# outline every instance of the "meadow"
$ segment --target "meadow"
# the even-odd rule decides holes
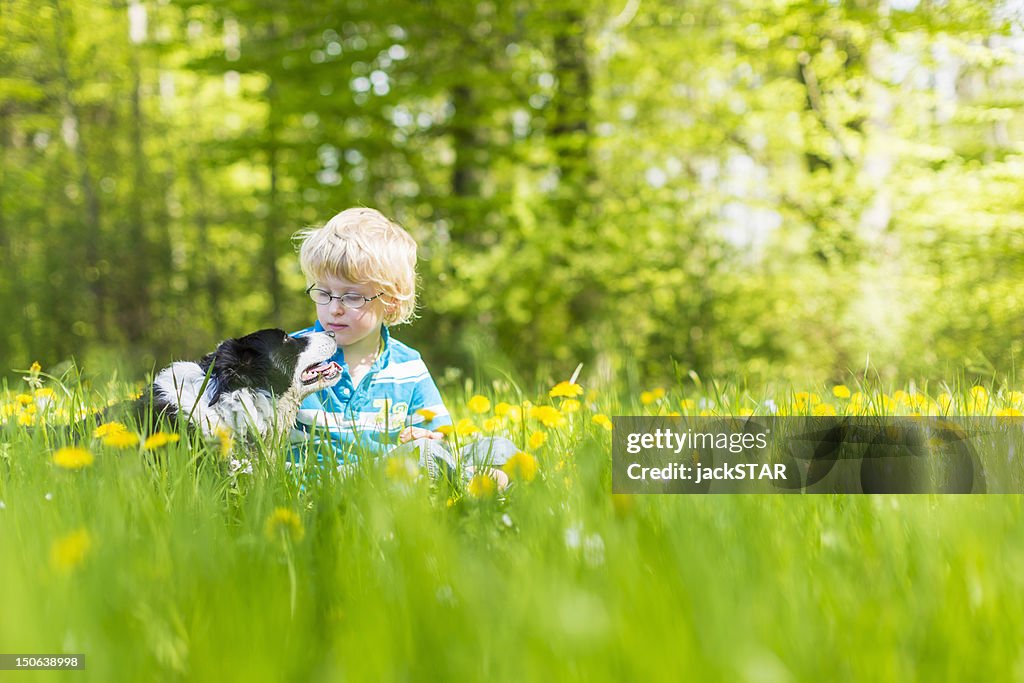
[[[1020,496],[839,495],[612,496],[609,416],[672,414],[945,414],[1020,415],[1024,395],[1005,384],[943,386],[932,391],[852,384],[758,394],[705,382],[634,392],[600,392],[567,381],[527,391],[506,383],[450,389],[445,394],[457,422],[449,439],[462,442],[480,433],[507,433],[524,448],[506,467],[513,485],[503,492],[481,477],[452,486],[429,481],[410,460],[363,461],[354,471],[283,466],[280,448],[245,449],[229,437],[198,444],[183,432],[142,438],[128,425],[94,425],[73,444],[40,425],[64,423],[138,390],[122,382],[90,389],[32,368],[0,398],[4,426],[0,455],[0,653],[85,653],[84,671],[3,673],[12,680],[615,680],[810,681],[1009,680],[1023,676],[1024,517]]]

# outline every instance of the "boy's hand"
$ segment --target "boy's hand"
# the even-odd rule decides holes
[[[498,491],[503,491],[509,486],[510,482],[508,475],[503,470],[490,467],[480,467],[479,473],[492,479],[495,483]],[[477,466],[471,466],[466,467],[467,474],[471,477],[477,473]]]
[[[432,431],[423,428],[409,426],[402,430],[399,435],[399,439],[402,444],[415,439],[426,438],[436,440],[444,440],[444,433]]]

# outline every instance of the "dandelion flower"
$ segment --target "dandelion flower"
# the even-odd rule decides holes
[[[552,406],[535,406],[530,411],[530,417],[543,423],[546,427],[555,428],[565,425],[567,421],[564,415],[557,409]]]
[[[30,367],[29,372],[33,374],[37,374],[41,371],[42,367],[38,361],[34,361]]]
[[[55,452],[52,459],[54,464],[65,469],[81,469],[91,465],[94,461],[94,457],[91,452],[83,448],[77,447],[64,447]]]
[[[548,434],[542,430],[538,430],[531,433],[528,441],[528,445],[531,450],[536,450],[542,446],[548,440]]]
[[[50,549],[50,558],[51,566],[56,570],[63,573],[68,573],[83,563],[92,545],[91,537],[87,530],[83,528],[54,540]]]
[[[30,405],[34,403],[34,399],[32,395],[21,393],[22,394],[17,394],[15,398],[17,402],[25,406]]]
[[[816,416],[834,416],[837,414],[835,409],[830,403],[820,403],[812,408],[812,414]]]
[[[519,451],[508,459],[502,468],[509,476],[510,479],[520,479],[524,481],[531,481],[535,478],[538,468],[538,463],[535,457],[527,453]]]
[[[181,437],[177,434],[170,434],[162,432],[156,432],[148,437],[143,444],[143,449],[150,450],[162,447],[170,443],[178,442]]]
[[[432,422],[437,415],[436,412],[425,408],[421,408],[414,412],[423,418],[427,422]]]
[[[611,431],[613,427],[612,420],[606,415],[602,413],[594,414],[591,419],[592,423],[596,424],[600,426],[609,431]]]
[[[1010,391],[1007,396],[1007,402],[1014,404],[1024,404],[1024,392],[1018,391]]]
[[[495,415],[499,417],[503,417],[508,416],[513,407],[512,405],[506,402],[500,402],[494,406],[494,411]]]
[[[305,532],[300,517],[296,512],[284,507],[277,507],[268,517],[264,526],[265,536],[272,541],[280,539],[290,539],[297,542],[303,538]]]
[[[496,487],[495,481],[490,477],[485,474],[476,474],[471,480],[468,486],[468,492],[472,497],[480,499],[489,497],[494,494]]]
[[[454,431],[454,426],[450,425],[441,425],[436,427],[435,430],[436,431],[443,434],[446,437],[451,435]]]
[[[102,438],[112,434],[127,432],[127,428],[124,424],[117,422],[111,422],[102,424],[95,428],[93,432],[93,438]]]
[[[499,417],[491,417],[483,421],[483,431],[490,433],[500,430],[504,424],[504,420]]]
[[[140,439],[138,435],[132,432],[125,431],[109,433],[102,438],[102,444],[117,448],[130,448],[138,445]]]
[[[228,457],[232,451],[234,446],[234,441],[232,431],[222,426],[216,429],[214,434],[219,443],[220,451],[222,457]]]
[[[416,462],[411,458],[399,456],[388,458],[385,467],[385,475],[390,479],[397,481],[414,481],[420,475],[420,471]]]
[[[487,413],[490,409],[490,400],[481,395],[475,395],[467,401],[467,406],[470,411],[479,414]]]
[[[455,431],[458,436],[467,436],[481,431],[479,427],[471,420],[467,418],[464,418],[459,420],[455,427]]]
[[[573,399],[563,399],[560,406],[561,412],[565,415],[571,414],[576,412],[580,409],[581,405],[580,401]]]
[[[31,412],[23,412],[18,415],[18,422],[19,426],[33,426],[35,423],[35,415]]]
[[[578,396],[583,395],[584,391],[582,387],[578,384],[567,381],[562,381],[557,384],[550,390],[549,395],[551,397],[557,397],[574,398]]]
[[[35,397],[45,399],[51,398],[54,394],[54,389],[47,387],[43,387],[37,389],[33,392]]]
[[[1016,408],[1004,408],[996,411],[994,416],[1001,417],[1019,417],[1024,416],[1024,412]]]
[[[649,391],[642,391],[640,397],[642,405],[648,405],[662,399],[666,393],[665,389],[661,387],[657,387]]]
[[[845,385],[839,384],[841,385],[835,385],[832,389],[833,396],[840,399],[847,399],[851,397],[851,392],[849,388]]]

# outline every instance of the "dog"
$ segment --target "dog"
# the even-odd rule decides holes
[[[198,361],[178,361],[159,371],[151,384],[139,398],[116,405],[104,412],[104,421],[121,417],[134,421],[143,433],[152,434],[164,425],[183,418],[208,441],[228,435],[253,436],[260,439],[287,432],[295,421],[300,404],[308,395],[333,385],[341,378],[342,368],[331,359],[338,349],[331,333],[313,333],[296,339],[280,329],[263,329],[238,338],[227,339]]]

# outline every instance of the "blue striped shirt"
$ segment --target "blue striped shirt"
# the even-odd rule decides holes
[[[431,429],[453,423],[427,367],[417,351],[391,337],[387,328],[382,326],[383,350],[358,385],[354,385],[341,349],[331,358],[343,368],[341,379],[333,386],[308,396],[300,406],[296,423],[289,435],[293,459],[300,460],[308,454],[316,454],[318,461],[332,455],[339,463],[351,462],[360,454],[382,455],[398,445],[398,433],[408,425]],[[318,320],[314,325],[291,334],[296,337],[325,330]],[[430,421],[419,411],[432,413]]]

